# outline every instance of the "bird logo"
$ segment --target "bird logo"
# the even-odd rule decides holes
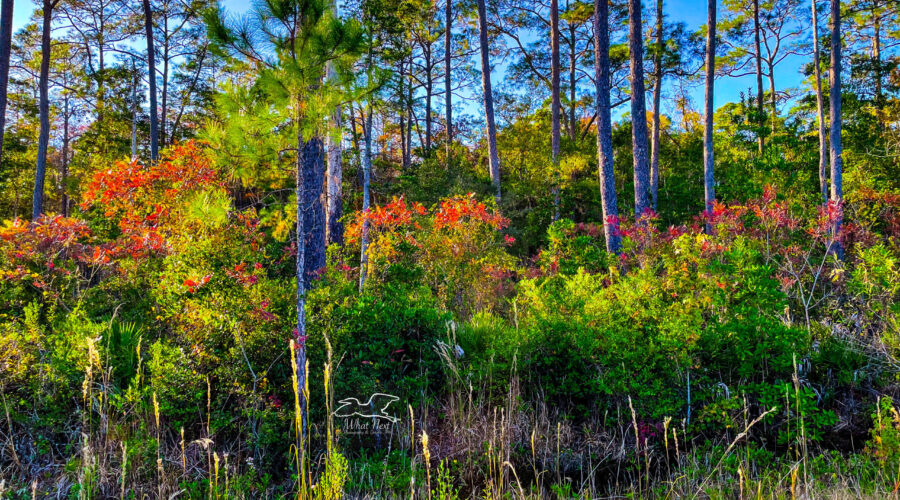
[[[388,420],[395,424],[399,419],[386,413],[388,407],[393,403],[399,400],[399,397],[393,395],[381,393],[375,393],[365,402],[360,402],[357,398],[349,397],[338,401],[339,405],[334,410],[333,415],[339,417],[348,417],[357,416],[365,418],[378,418]]]

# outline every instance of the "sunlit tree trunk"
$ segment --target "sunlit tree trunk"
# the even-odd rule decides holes
[[[48,0],[44,0],[42,6],[41,60],[39,82],[39,120],[40,124],[32,208],[32,220],[36,220],[43,214],[44,188],[50,127],[49,114],[49,68],[51,56],[51,25],[52,11],[57,3]]]
[[[149,87],[150,135],[150,152],[151,162],[156,162],[158,158],[158,119],[156,87],[156,76],[152,13],[149,0],[143,0],[144,21],[147,46],[148,75]]]
[[[601,189],[601,198],[604,221],[604,230],[607,251],[616,254],[620,252],[620,237],[618,231],[618,214],[613,165],[612,130],[611,122],[610,91],[609,28],[608,24],[609,12],[608,0],[594,0],[595,13],[594,18],[595,82],[596,87],[597,135],[598,164]]]
[[[830,81],[830,149],[831,184],[831,202],[841,207],[843,202],[842,183],[842,142],[841,85],[841,21],[840,0],[831,0],[831,58]],[[843,249],[838,239],[843,217],[837,216],[833,225],[833,233],[836,240],[833,246],[833,251],[839,258],[843,258]]]
[[[500,164],[496,138],[496,131],[491,83],[491,70],[489,52],[485,0],[477,0],[482,78],[486,124],[486,131],[489,150],[489,167],[491,179],[495,188],[495,198],[499,201],[501,197]]]
[[[2,5],[0,5],[0,162],[2,162],[3,142],[6,120],[6,113],[8,97],[7,92],[10,64],[12,28],[14,0],[2,0]]]
[[[632,126],[634,181],[635,205],[635,216],[637,220],[650,208],[649,201],[649,191],[650,185],[648,151],[648,136],[646,114],[643,62],[643,38],[641,16],[641,0],[629,0],[628,6],[629,18],[629,36]]]
[[[761,30],[759,16],[759,0],[753,0],[754,34],[754,43],[756,55],[755,59],[756,69],[757,91],[757,110],[759,122],[758,131],[758,151],[762,155],[765,145],[765,139],[761,130],[764,122],[763,95],[762,70],[762,59],[760,33]]]
[[[652,116],[653,124],[652,129],[650,170],[651,168],[651,202],[654,210],[658,210],[659,163],[660,147],[660,126],[661,120],[660,116],[662,81],[663,77],[662,60],[662,54],[664,46],[663,35],[664,23],[663,8],[663,0],[657,0],[656,11],[656,51],[654,61],[655,70],[654,79],[653,109]]]
[[[332,244],[343,245],[343,224],[341,219],[343,215],[342,180],[342,143],[343,132],[342,125],[342,113],[339,104],[333,111],[331,117],[331,131],[326,136],[327,164],[326,181],[327,185],[326,192],[327,205],[326,210],[326,244]],[[326,67],[327,78],[332,82],[337,82],[337,74],[333,61],[329,61]],[[337,16],[337,1],[332,0],[332,8]]]
[[[717,21],[716,14],[716,0],[708,0],[708,11],[706,53],[705,98],[704,158],[704,175],[705,207],[708,214],[712,212],[715,199],[714,154],[713,147],[714,101],[716,26]]]
[[[370,206],[371,156],[372,111],[370,105],[368,111],[363,118],[363,125],[364,146],[361,165],[363,174],[362,189],[363,196],[362,205],[363,223],[362,223],[360,243],[361,248],[359,286],[360,291],[364,288],[368,272],[368,257],[369,235],[370,222],[368,218]]]
[[[69,127],[70,116],[69,97],[67,93],[63,98],[63,135],[61,156],[60,169],[60,213],[67,218],[69,211],[69,198],[67,192],[68,160],[70,138]]]
[[[558,176],[559,172],[560,136],[560,63],[559,38],[559,23],[558,0],[551,0],[550,5],[551,43],[551,156],[555,181],[553,187],[554,222],[560,218],[560,189]]]
[[[445,7],[445,27],[444,40],[445,46],[444,50],[445,82],[445,106],[447,139],[446,150],[447,161],[449,166],[453,136],[452,103],[452,70],[451,66],[452,44],[452,0],[446,0]]]
[[[819,46],[818,16],[816,0],[812,0],[813,58],[817,108],[817,122],[819,149],[819,166],[818,171],[819,177],[820,191],[822,196],[823,204],[827,203],[828,199],[827,172],[828,162],[826,148],[826,136],[824,120],[824,107],[821,83],[820,53]]]

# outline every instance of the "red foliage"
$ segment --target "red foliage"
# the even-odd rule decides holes
[[[158,163],[147,166],[134,162],[119,161],[111,168],[94,173],[83,195],[82,209],[96,208],[103,210],[104,216],[116,219],[123,236],[117,251],[135,258],[166,251],[168,228],[173,222],[172,211],[176,203],[183,200],[188,193],[223,184],[211,159],[200,143],[192,140],[172,147]]]
[[[509,220],[498,213],[488,213],[486,205],[476,200],[473,192],[464,197],[460,196],[443,200],[434,216],[434,226],[437,231],[446,228],[459,228],[464,220],[473,220],[483,222],[499,230],[508,226]]]

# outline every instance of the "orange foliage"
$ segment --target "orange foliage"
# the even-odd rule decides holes
[[[171,147],[157,164],[147,166],[134,162],[119,161],[113,167],[95,173],[86,188],[81,205],[81,209],[100,208],[106,217],[114,218],[123,233],[123,242],[119,249],[136,258],[165,250],[168,227],[175,222],[171,210],[190,193],[223,184],[211,158],[199,142],[189,141]]]

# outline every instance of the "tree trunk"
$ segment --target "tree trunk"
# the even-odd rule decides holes
[[[646,114],[643,60],[643,47],[641,13],[641,0],[629,0],[628,4],[629,18],[629,35],[632,125],[634,185],[635,201],[635,216],[638,221],[649,208],[649,186],[648,136]]]
[[[559,175],[560,131],[560,62],[559,39],[559,23],[558,0],[550,0],[551,45],[551,158],[554,171],[553,176],[554,181],[553,190],[554,221],[558,220],[560,216],[559,198],[560,194]]]
[[[758,125],[758,148],[759,154],[762,154],[765,146],[765,139],[762,132],[762,128],[765,120],[763,105],[762,61],[760,33],[761,30],[759,18],[759,0],[753,0],[754,32],[754,39],[756,58],[757,102],[757,110],[759,122]]]
[[[770,129],[774,135],[778,113],[777,112],[777,97],[775,85],[774,70],[774,65],[771,62],[767,63],[769,72],[768,74],[771,96],[771,106]]]
[[[303,433],[305,429],[306,417],[306,403],[303,389],[306,385],[306,310],[305,295],[307,288],[307,262],[306,253],[308,226],[305,218],[308,180],[306,176],[307,171],[305,151],[307,144],[303,141],[302,132],[298,132],[297,145],[296,176],[296,258],[295,265],[296,293],[296,323],[294,337],[291,342],[294,347],[294,366],[297,382],[298,403],[299,411],[297,430],[301,448],[303,444]]]
[[[432,72],[434,64],[431,51],[431,45],[427,44],[423,48],[426,72],[425,77],[425,115],[424,119],[425,123],[425,155],[430,157],[432,138],[432,105],[433,83],[433,74]]]
[[[707,214],[711,214],[715,200],[714,154],[713,147],[714,100],[716,26],[717,21],[716,12],[716,0],[708,0],[708,11],[706,53],[705,98],[704,158],[705,207]],[[711,229],[707,223],[707,233]]]
[[[598,169],[601,187],[601,199],[607,252],[617,254],[620,250],[620,238],[618,227],[618,215],[613,164],[612,134],[610,100],[610,78],[608,9],[609,5],[608,0],[594,0],[595,13],[594,18],[595,81],[596,85]]]
[[[143,0],[144,19],[148,56],[149,103],[150,119],[150,156],[151,162],[156,162],[158,158],[158,127],[155,62],[152,13],[149,0]]]
[[[875,94],[875,112],[879,123],[879,127],[884,128],[885,120],[883,105],[883,86],[882,81],[883,75],[881,57],[881,15],[879,11],[880,3],[876,0],[873,4],[873,26],[872,55],[874,66]]]
[[[407,92],[405,102],[407,115],[406,148],[406,157],[403,164],[407,167],[411,166],[412,160],[412,137],[413,123],[416,118],[414,113],[413,104],[413,59],[411,54],[408,60],[407,83],[406,90]],[[421,129],[417,127],[417,132]]]
[[[315,135],[304,143],[300,153],[303,159],[303,215],[306,232],[305,251],[306,287],[311,288],[313,279],[323,270],[326,264],[326,237],[325,209],[323,201],[323,191],[325,168],[323,141],[319,136]]]
[[[452,102],[451,58],[452,40],[452,0],[446,0],[445,9],[445,51],[444,55],[445,77],[445,105],[447,142],[446,146],[447,166],[449,170],[451,150],[453,139]]]
[[[70,118],[69,107],[69,97],[67,93],[64,97],[63,122],[63,140],[61,156],[60,171],[60,212],[63,217],[68,217],[69,209],[69,198],[67,192],[68,160],[69,142],[70,142],[69,131],[69,122]]]
[[[819,46],[818,15],[817,11],[816,0],[812,0],[813,57],[814,61],[814,73],[816,93],[817,111],[817,121],[819,148],[819,166],[818,170],[819,176],[820,191],[822,196],[823,204],[827,204],[828,199],[827,170],[828,161],[827,157],[824,118],[824,107],[821,83],[820,53]]]
[[[361,292],[364,287],[367,276],[368,268],[368,258],[369,230],[370,224],[369,220],[370,196],[371,166],[371,149],[372,111],[370,105],[367,114],[363,118],[363,123],[364,147],[361,166],[363,174],[362,193],[363,193],[362,208],[363,219],[360,242],[361,248],[360,265],[359,288]]]
[[[343,215],[342,194],[342,149],[341,140],[342,134],[341,113],[340,106],[337,106],[332,115],[332,125],[334,129],[327,135],[327,208],[326,212],[327,226],[327,244],[343,245],[343,224],[341,219]]]
[[[42,11],[41,58],[39,84],[39,118],[40,124],[33,196],[32,217],[33,222],[43,214],[44,187],[50,126],[49,119],[49,94],[48,87],[51,52],[51,20],[52,12],[55,2],[44,0]]]
[[[162,51],[163,63],[162,85],[161,94],[161,107],[159,136],[161,146],[165,146],[167,137],[168,100],[168,84],[169,62],[169,45],[168,22],[168,12],[162,16],[164,25],[163,30],[165,37],[163,41],[163,53]]]
[[[841,23],[840,0],[831,0],[831,59],[830,82],[830,156],[831,178],[831,202],[842,209],[843,198],[842,189],[842,173],[841,92]],[[843,258],[843,249],[839,240],[840,228],[842,221],[842,217],[839,210],[833,224],[833,233],[835,240],[832,246],[834,252],[839,258]]]
[[[326,135],[327,163],[326,177],[327,181],[326,234],[326,245],[334,244],[342,246],[344,238],[344,229],[341,219],[343,215],[342,181],[343,177],[342,168],[342,141],[343,135],[341,106],[337,105],[333,111],[331,119],[332,130]],[[329,61],[326,70],[328,80],[335,83],[338,77],[333,62]],[[337,0],[332,0],[331,7],[335,16],[338,15]]]
[[[6,113],[8,97],[7,92],[10,63],[12,28],[14,0],[2,0],[2,6],[0,6],[0,163],[2,163],[3,142],[6,120]]]
[[[570,82],[569,91],[569,99],[570,103],[569,110],[569,119],[570,125],[568,129],[569,141],[575,142],[577,133],[579,128],[576,118],[576,88],[577,84],[576,79],[576,25],[572,22],[568,22],[569,30],[569,44],[570,48],[569,55],[569,78]],[[568,1],[567,3],[567,11],[568,9]]]
[[[405,114],[406,110],[404,85],[405,81],[404,64],[406,60],[402,58],[398,61],[399,69],[398,75],[399,77],[398,89],[399,99],[401,106],[399,120],[400,137],[401,147],[401,165],[404,171],[408,167],[406,149],[407,144],[406,135],[406,118]]]
[[[650,162],[651,174],[651,202],[655,212],[658,208],[659,162],[660,150],[660,115],[662,80],[663,76],[662,63],[664,18],[663,13],[663,0],[657,0],[656,11],[656,52],[654,60],[655,71],[652,120],[653,120],[651,143],[651,158]]]
[[[134,61],[132,61],[132,69],[133,73],[132,90],[131,102],[132,108],[132,124],[131,147],[131,161],[133,162],[137,160],[137,132],[138,110],[138,100],[137,96],[138,80],[138,75]]]
[[[490,172],[491,179],[496,191],[495,196],[498,202],[501,198],[500,164],[496,140],[496,131],[491,83],[491,70],[489,52],[485,0],[477,0],[482,78],[487,138],[489,150]]]

